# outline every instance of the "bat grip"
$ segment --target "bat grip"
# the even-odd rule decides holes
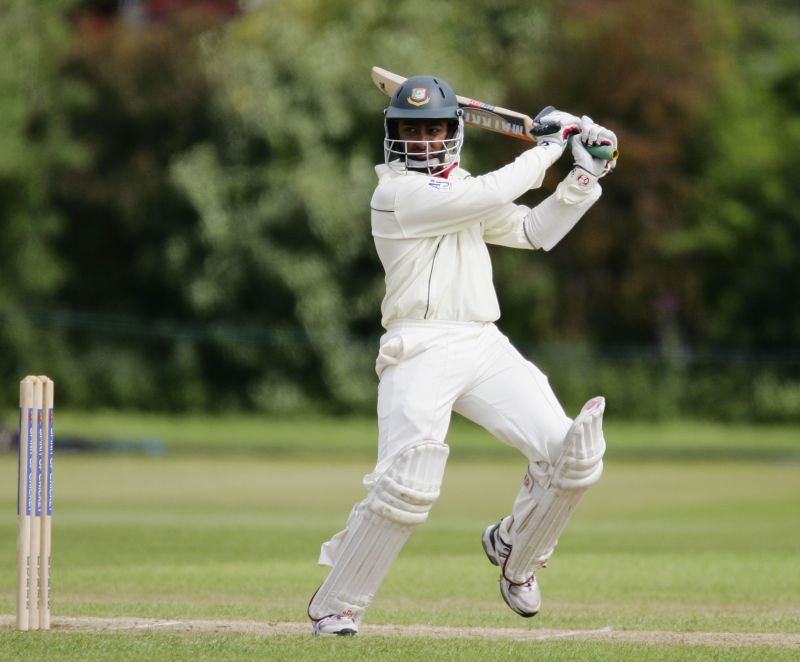
[[[583,145],[593,158],[604,160],[616,160],[619,156],[619,149],[611,145],[588,145],[584,143]],[[552,134],[560,129],[560,124],[554,123],[548,123],[544,124],[538,123],[535,118],[534,128],[532,132],[535,137]],[[554,110],[553,106],[548,106],[537,115],[537,118],[545,115]],[[571,135],[568,140],[573,140]]]
[[[619,149],[611,145],[587,145],[584,143],[585,148],[593,158],[604,160],[616,160],[619,156]]]
[[[583,143],[584,148],[586,149],[593,158],[604,160],[616,160],[619,156],[619,149],[611,145],[589,145]],[[568,143],[573,139],[573,135],[568,138]]]

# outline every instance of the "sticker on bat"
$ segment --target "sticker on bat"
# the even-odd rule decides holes
[[[523,126],[518,123],[514,123],[503,117],[492,112],[483,109],[466,107],[464,109],[464,121],[469,124],[477,127],[510,135],[521,136],[525,134]]]

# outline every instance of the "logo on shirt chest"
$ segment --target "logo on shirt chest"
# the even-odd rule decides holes
[[[437,191],[450,191],[452,188],[452,183],[451,181],[439,178],[430,178],[427,183],[427,187],[432,190]]]

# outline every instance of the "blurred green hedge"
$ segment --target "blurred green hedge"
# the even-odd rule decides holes
[[[381,154],[383,98],[371,84],[368,67],[375,64],[404,73],[437,73],[464,94],[533,113],[548,103],[591,116],[619,133],[622,155],[614,175],[604,180],[604,196],[575,230],[550,254],[493,249],[495,280],[503,312],[500,327],[545,369],[572,410],[594,392],[604,393],[622,416],[683,416],[782,421],[800,421],[798,344],[800,328],[800,197],[794,162],[800,148],[800,14],[792,2],[574,0],[439,3],[433,13],[428,1],[311,0],[265,4],[227,20],[191,11],[144,23],[120,15],[94,19],[91,2],[0,0],[0,262],[0,392],[11,403],[23,374],[46,372],[55,378],[65,405],[157,410],[371,411],[375,395],[373,365],[383,282],[369,232],[369,200]],[[465,166],[476,175],[514,159],[525,144],[470,129],[464,152]],[[563,162],[523,202],[532,205],[549,192],[570,164]]]

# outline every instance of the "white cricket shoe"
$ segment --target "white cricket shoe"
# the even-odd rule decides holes
[[[507,580],[501,571],[500,582],[500,589],[502,597],[510,608],[519,615],[527,618],[535,616],[541,608],[541,594],[533,574],[524,584],[513,584]],[[500,523],[486,527],[482,537],[482,542],[485,553],[492,564],[503,567],[511,551],[511,545],[505,542],[500,535]]]
[[[502,538],[499,531],[500,527],[500,523],[489,525],[485,530],[482,537],[482,542],[483,548],[487,556],[491,563],[497,566],[503,566],[511,550],[511,545],[505,542]]]
[[[535,616],[541,608],[541,596],[538,584],[535,580],[535,575],[531,575],[530,579],[523,584],[512,584],[501,574],[500,583],[501,594],[507,604],[513,611],[522,616],[528,618]]]
[[[338,615],[330,615],[317,620],[312,620],[312,632],[314,636],[355,636],[358,632],[358,627],[352,618]]]

